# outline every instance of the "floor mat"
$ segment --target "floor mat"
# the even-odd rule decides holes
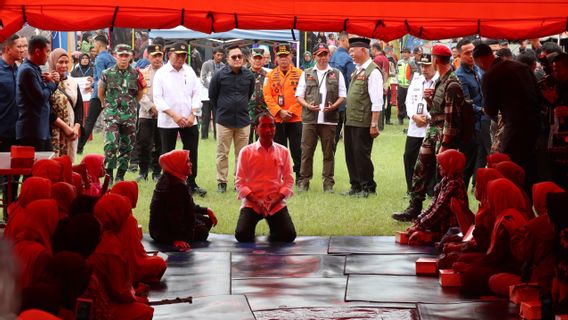
[[[204,319],[213,320],[254,320],[255,318],[252,312],[245,296],[239,295],[222,295],[220,296],[214,296],[198,298],[193,299],[193,304],[185,303],[155,306],[154,316],[153,319],[160,320],[197,319],[200,320]]]
[[[231,258],[232,272],[232,279],[257,278],[299,278],[314,277],[318,278],[339,277],[344,278],[345,256],[319,255],[266,255],[244,254],[232,254]]]
[[[416,254],[398,255],[392,255],[351,255],[346,257],[345,275],[346,274],[394,275],[406,275],[411,276],[415,275],[416,265],[416,260],[419,258],[435,258],[435,255]]]
[[[311,319],[309,320],[334,320],[357,319],[395,320],[418,320],[416,309],[390,309],[360,306],[362,307],[340,307],[318,308],[301,308],[254,311],[257,320],[271,320],[275,319],[282,320]]]
[[[267,241],[265,237],[257,237],[256,242],[252,243],[240,243],[235,240],[234,235],[222,234],[210,234],[208,241],[198,242],[191,243],[192,251],[225,252],[239,253],[260,254],[290,255],[305,254],[327,254],[329,243],[329,237],[323,237],[309,236],[297,237],[293,243],[272,243]],[[152,240],[148,234],[145,234],[142,241],[145,248],[149,251],[178,252],[180,251],[171,245],[160,244]]]
[[[421,320],[462,320],[471,319],[496,320],[521,319],[518,315],[519,311],[519,307],[507,301],[496,301],[492,302],[476,302],[449,304],[418,304],[418,313]]]
[[[231,253],[227,252],[209,252],[192,251],[188,252],[167,253],[168,257],[167,263],[168,267],[166,271],[166,276],[171,275],[179,276],[182,275],[209,274],[222,274],[226,275],[230,274],[231,264]]]
[[[468,302],[473,300],[462,297],[459,293],[459,288],[443,288],[440,286],[437,278],[429,277],[405,276],[381,275],[350,275],[348,279],[346,301],[392,302],[420,303],[424,302],[433,303],[447,303]]]
[[[331,254],[436,254],[434,247],[428,246],[416,246],[402,245],[395,242],[394,237],[390,236],[377,236],[373,237],[367,236],[339,236],[337,237],[331,237],[328,253]]]

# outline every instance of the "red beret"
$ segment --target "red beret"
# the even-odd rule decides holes
[[[432,55],[443,56],[448,56],[448,57],[452,56],[452,52],[451,51],[446,45],[440,44],[436,44],[435,46],[434,44],[432,51]]]

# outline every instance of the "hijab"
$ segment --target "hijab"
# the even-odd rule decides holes
[[[301,68],[304,70],[314,67],[316,63],[315,62],[313,58],[312,53],[309,51],[305,51],[303,57],[302,55],[302,59]],[[310,61],[306,61],[305,58],[307,54],[310,58]]]
[[[525,208],[525,204],[522,192],[516,185],[509,180],[504,178],[500,178],[489,182],[487,186],[487,200],[492,213],[493,220],[495,220],[497,216],[507,209],[515,209],[524,213]]]
[[[189,158],[189,150],[174,150],[160,156],[159,163],[165,172],[176,177],[185,183],[188,177],[187,166],[186,164]]]
[[[67,251],[63,251],[54,255],[52,259],[47,263],[45,272],[47,281],[51,281],[56,283],[60,290],[60,295],[62,299],[62,306],[68,309],[73,309],[76,300],[87,288],[91,277],[92,269],[88,266],[84,257],[76,253]]]
[[[442,170],[444,177],[454,177],[458,176],[461,177],[466,161],[464,154],[454,149],[449,149],[439,154],[436,156],[439,166],[444,170]]]
[[[90,55],[87,53],[81,53],[79,57],[79,61],[76,66],[71,73],[72,78],[73,77],[84,77],[93,76],[93,72],[92,65],[90,59]],[[89,60],[90,61],[86,65],[82,65],[81,62],[83,61],[83,57],[85,57],[86,56]]]
[[[545,181],[547,182],[542,182],[534,184],[532,188],[533,201],[533,205],[536,212],[539,216],[542,215],[547,214],[547,195],[551,193],[559,193],[565,191],[553,182]]]
[[[77,192],[77,195],[83,194],[84,190],[84,184],[83,179],[80,173],[76,172],[72,172],[72,183],[75,187]]]
[[[57,49],[52,50],[49,56],[48,61],[49,71],[51,72],[56,71],[56,65],[58,60],[63,56],[67,56],[67,53],[64,49],[60,48],[55,48]]]
[[[53,184],[52,189],[52,198],[57,201],[60,214],[60,218],[67,216],[71,205],[77,195],[76,188],[72,185],[68,183],[64,182],[58,182]]]
[[[87,195],[78,195],[71,204],[69,211],[69,216],[72,216],[84,213],[93,214],[94,208],[100,197],[91,196]]]
[[[498,153],[494,153],[487,156],[487,167],[490,168],[494,168],[495,165],[501,162],[506,161],[511,161],[510,157],[506,154],[497,152]]]
[[[61,220],[53,237],[53,247],[54,253],[65,251],[75,252],[86,259],[94,252],[98,244],[100,243],[102,231],[100,222],[93,215],[83,213]]]
[[[476,176],[476,180],[475,189],[474,195],[477,200],[481,202],[482,206],[486,204],[487,184],[491,181],[500,178],[505,178],[500,172],[493,168],[481,168],[477,170]]]
[[[94,215],[100,222],[102,226],[103,232],[119,233],[131,212],[131,206],[127,198],[117,194],[109,193],[101,197],[94,208]]]
[[[104,156],[96,154],[88,154],[82,159],[81,163],[85,166],[87,172],[88,184],[88,188],[84,191],[88,195],[95,196],[99,195],[102,188],[99,178],[103,177],[105,175],[105,171],[103,166],[104,162]]]
[[[30,241],[38,243],[47,248],[50,253],[52,252],[51,238],[55,231],[59,218],[59,214],[56,201],[51,199],[44,199],[34,201],[25,208],[25,217],[24,224],[16,236],[16,242],[23,241]]]
[[[55,161],[61,164],[62,168],[62,175],[63,181],[68,183],[72,183],[72,175],[73,171],[72,166],[72,162],[71,158],[67,155],[65,155],[52,159]]]
[[[137,182],[133,181],[122,181],[117,183],[112,187],[111,192],[117,194],[121,195],[129,199],[132,208],[136,208],[137,203],[138,199],[138,186]]]
[[[18,200],[10,205],[8,209],[9,215],[9,221],[6,227],[4,235],[5,237],[14,239],[20,227],[24,225],[25,217],[26,213],[24,211],[27,206],[32,202],[36,200],[52,198],[52,184],[50,180],[39,177],[29,177],[23,182]]]
[[[63,171],[64,171],[63,165],[59,162],[51,159],[42,159],[35,162],[32,168],[32,176],[41,177],[48,179],[55,183],[56,182],[64,181],[64,175]]]
[[[522,188],[524,187],[525,179],[525,172],[523,168],[511,161],[502,161],[494,165],[496,170],[497,170],[506,178],[513,182],[517,187]]]

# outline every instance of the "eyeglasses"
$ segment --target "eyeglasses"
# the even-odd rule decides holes
[[[229,57],[233,60],[241,60],[243,59],[243,55],[233,55],[235,56],[231,56]]]

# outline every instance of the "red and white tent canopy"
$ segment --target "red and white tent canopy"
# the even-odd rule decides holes
[[[408,33],[421,39],[441,39],[476,34],[489,38],[516,39],[536,38],[566,31],[568,22],[568,0],[438,0],[426,1],[404,0],[349,1],[329,0],[264,0],[260,1],[194,0],[167,1],[131,0],[96,0],[92,1],[36,0],[4,0],[0,5],[0,41],[18,31],[25,23],[41,29],[59,31],[89,30],[113,26],[155,29],[166,29],[182,25],[188,28],[206,33],[227,31],[235,28],[246,29],[295,29],[317,31],[346,31],[364,36],[386,40],[399,38]]]

